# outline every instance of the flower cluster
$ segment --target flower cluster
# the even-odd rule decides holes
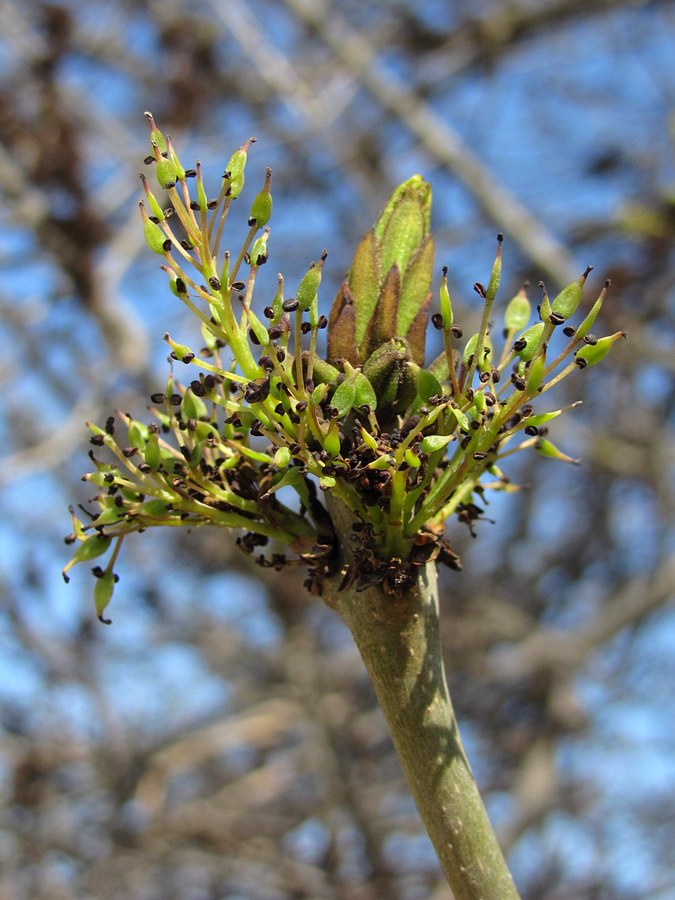
[[[493,346],[491,318],[501,275],[501,234],[488,285],[473,285],[484,305],[480,329],[466,340],[455,321],[444,269],[432,326],[442,334],[443,351],[425,366],[434,251],[429,225],[432,192],[419,175],[398,186],[377,221],[361,242],[328,317],[319,313],[318,294],[326,253],[310,266],[289,298],[280,274],[275,295],[254,309],[253,298],[258,271],[267,262],[272,206],[270,169],[251,204],[246,237],[236,256],[221,247],[229,211],[243,189],[250,139],[228,159],[217,198],[207,198],[200,164],[186,170],[148,112],[152,154],[146,158],[170,204],[164,209],[142,175],[145,198],[139,204],[146,243],[161,259],[171,290],[201,322],[204,346],[196,351],[165,334],[172,362],[193,368],[195,378],[178,382],[172,370],[165,390],[152,395],[149,424],[120,412],[101,428],[90,422],[93,470],[83,478],[100,489],[86,523],[73,514],[74,532],[66,540],[77,547],[66,569],[111,551],[107,565],[94,567],[96,609],[101,621],[117,579],[114,569],[123,537],[153,526],[219,526],[244,531],[237,543],[250,554],[272,542],[273,553],[257,552],[258,563],[279,568],[299,560],[310,565],[309,588],[320,593],[322,577],[334,573],[340,555],[332,521],[319,492],[330,492],[330,503],[344,503],[353,517],[354,562],[343,572],[344,583],[381,584],[399,595],[410,585],[416,567],[435,559],[458,568],[460,562],[442,537],[444,520],[455,513],[470,525],[481,511],[475,502],[485,488],[514,489],[498,465],[503,458],[525,448],[572,462],[546,438],[547,423],[564,410],[535,411],[533,403],[571,371],[599,363],[622,332],[598,339],[590,332],[604,300],[608,282],[579,326],[566,324],[579,306],[589,269],[551,300],[543,287],[535,323],[524,288],[507,303],[504,313],[501,352]],[[569,342],[552,360],[548,358],[550,337],[560,326]],[[318,332],[328,328],[327,359],[317,353]]]

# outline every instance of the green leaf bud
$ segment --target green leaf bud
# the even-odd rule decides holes
[[[626,332],[619,331],[612,335],[601,338],[593,345],[588,345],[578,350],[575,354],[575,361],[579,368],[583,368],[597,364],[604,359],[613,345],[619,338],[626,337]]]
[[[431,200],[431,186],[419,175],[414,175],[395,189],[374,227],[374,232],[379,245],[381,270],[382,276],[386,276],[392,264],[396,262],[401,272],[405,272],[413,256],[421,245],[429,227]]]
[[[346,379],[338,385],[331,399],[331,406],[338,411],[338,418],[344,418],[350,411],[354,403],[356,392],[354,381]]]
[[[579,278],[565,287],[560,292],[551,303],[551,314],[557,319],[561,321],[565,320],[574,314],[578,307],[582,297],[583,287],[589,274],[593,267],[589,266]]]
[[[505,330],[509,333],[513,334],[518,332],[525,328],[530,320],[531,312],[531,305],[523,286],[518,293],[508,302],[505,312],[504,318]]]
[[[145,209],[143,201],[139,201],[139,207],[143,223],[144,238],[150,250],[155,253],[161,255],[165,255],[166,251],[165,247],[169,239],[163,230],[155,223],[150,219]]]
[[[273,203],[270,189],[271,183],[272,170],[268,167],[266,170],[266,175],[263,188],[255,197],[252,202],[249,214],[248,224],[252,227],[262,228],[267,224],[271,216]]]
[[[103,619],[103,612],[109,604],[113,595],[116,577],[112,571],[104,571],[102,575],[96,579],[94,590],[94,599],[96,614],[99,620],[105,624],[111,624],[111,619]]]
[[[540,340],[545,326],[543,322],[537,322],[524,331],[515,342],[513,348],[518,354],[523,362],[531,360],[540,343]]]

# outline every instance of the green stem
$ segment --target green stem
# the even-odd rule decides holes
[[[415,586],[399,599],[374,586],[358,593],[354,586],[339,592],[340,574],[325,582],[323,599],[342,616],[351,631],[375,689],[401,763],[420,814],[456,900],[517,900],[518,895],[481,799],[464,750],[446,682],[440,643],[437,581],[434,563],[422,568]],[[349,554],[352,519],[348,509],[328,494],[327,501],[341,547]]]

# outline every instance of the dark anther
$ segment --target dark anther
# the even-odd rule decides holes
[[[272,306],[266,306],[263,310],[263,314],[266,318],[271,319],[273,319],[275,314],[274,310]]]
[[[496,402],[496,395],[491,391],[485,393],[485,401],[487,406],[492,407]]]
[[[457,325],[453,325],[450,330],[453,336],[457,339],[461,338],[463,336],[463,332],[461,328]]]
[[[154,161],[155,163],[155,157],[151,155],[150,155],[144,158],[144,164],[147,165],[151,165]]]
[[[467,435],[461,440],[460,445],[462,449],[466,449],[471,441],[472,437],[471,435]]]
[[[504,235],[502,233],[498,233],[497,235],[497,239],[498,243],[502,243],[504,239]]]
[[[178,393],[173,393],[169,399],[170,404],[173,406],[179,406],[182,401],[182,396]]]
[[[216,199],[212,199],[207,201],[207,210],[211,210],[215,209],[218,205],[218,200]]]
[[[532,425],[527,425],[524,429],[525,434],[529,436],[535,436],[539,435],[539,430],[536,426]]]
[[[171,240],[167,238],[162,244],[162,248],[164,252],[168,252],[171,250],[172,246],[172,242]]]
[[[268,335],[271,340],[276,340],[281,337],[282,333],[282,328],[278,325],[273,325],[268,328]]]
[[[315,385],[313,380],[309,378],[305,380],[305,388],[307,392],[311,393],[314,389]]]
[[[241,291],[245,290],[246,286],[246,283],[242,281],[236,281],[238,282],[234,282],[231,286],[232,290],[240,292]]]
[[[318,329],[322,329],[326,328],[328,324],[328,320],[326,316],[322,314],[319,317],[317,324]]]
[[[104,446],[104,439],[103,435],[95,435],[90,438],[90,443],[95,446]]]
[[[109,416],[106,421],[105,428],[106,433],[110,435],[114,435],[114,429],[115,421],[114,416]]]
[[[194,245],[193,246],[192,242],[187,239],[183,239],[180,243],[181,247],[186,250],[188,251],[192,250]]]
[[[289,298],[282,302],[282,309],[286,312],[292,312],[296,310],[299,306],[299,301],[294,298]]]
[[[149,216],[149,220],[155,224],[159,224],[159,220],[160,221],[157,217],[153,215],[154,216]]]
[[[187,169],[189,170],[185,170],[185,177],[187,178],[191,178],[196,177],[197,173],[195,169]]]
[[[181,278],[177,278],[175,284],[176,289],[179,294],[187,293],[187,289],[185,283]]]
[[[511,374],[511,381],[517,390],[521,390],[521,391],[526,389],[526,382],[516,373]]]
[[[138,451],[138,447],[127,447],[122,450],[123,455],[127,458],[132,458]]]
[[[576,328],[573,326],[566,326],[563,330],[563,332],[566,336],[571,338],[575,336],[576,332]]]
[[[521,418],[526,418],[532,415],[533,411],[533,407],[528,405],[521,408],[520,414]]]
[[[436,313],[431,316],[431,321],[433,325],[437,330],[441,330],[443,327],[443,318],[441,313]]]
[[[215,276],[211,276],[208,280],[210,285],[212,289],[216,291],[220,291],[221,287],[220,280]]]
[[[480,461],[486,459],[488,455],[487,452],[482,451],[478,451],[473,454],[473,459],[476,461]]]
[[[588,334],[584,336],[583,340],[587,345],[594,346],[596,345],[598,340],[596,336],[592,334]]]
[[[523,350],[527,346],[527,342],[524,338],[520,338],[513,343],[513,349],[515,352],[519,352]]]
[[[491,375],[491,373],[486,371],[482,371],[479,375],[479,381],[483,384],[487,383],[490,379]],[[486,348],[488,351],[489,352],[489,348]]]
[[[194,211],[198,211],[200,209],[200,205],[198,201],[192,200],[189,205],[190,209]]]
[[[190,383],[190,387],[194,395],[199,397],[203,397],[206,392],[204,386],[201,381],[195,379]]]
[[[565,321],[565,317],[561,314],[556,312],[552,312],[549,317],[549,322],[556,326],[561,324]]]
[[[152,471],[152,469],[150,465],[146,463],[140,463],[138,466],[139,471],[144,474],[146,474]]]
[[[248,333],[249,338],[254,345],[260,345],[260,341],[257,336],[253,328],[249,328]]]
[[[308,334],[311,330],[311,326],[309,322],[303,321],[300,328],[302,334],[304,335]]]
[[[255,419],[251,425],[250,430],[250,434],[256,436],[261,436],[263,432],[262,431],[262,423],[259,419]]]
[[[285,359],[286,355],[284,350],[283,349],[279,349],[276,354],[276,357],[279,362],[283,362]]]
[[[302,449],[301,445],[298,443],[294,443],[289,446],[290,453],[294,456],[300,453]]]
[[[258,361],[260,366],[267,372],[273,370],[274,366],[272,359],[266,355],[262,355]]]
[[[284,415],[286,410],[285,409],[282,403],[278,403],[274,410],[274,411],[277,416],[282,416]]]
[[[475,292],[479,294],[482,298],[486,298],[487,294],[486,289],[480,282],[476,282],[473,286]]]
[[[297,403],[296,407],[296,411],[301,412],[305,411],[309,405],[307,401],[306,400],[302,400]]]
[[[576,356],[575,357],[575,361],[579,369],[584,369],[587,365],[587,360],[582,357]]]
[[[244,392],[244,397],[248,403],[262,402],[268,397],[270,389],[270,382],[269,377],[260,383],[252,382],[248,384]]]

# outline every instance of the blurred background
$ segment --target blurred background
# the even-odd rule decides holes
[[[282,270],[291,292],[310,261],[330,250],[321,293],[327,309],[359,239],[396,183],[417,171],[433,182],[437,270],[448,264],[456,319],[469,335],[480,311],[471,284],[488,279],[497,231],[505,232],[504,303],[528,279],[535,303],[542,277],[552,294],[593,263],[585,300],[592,303],[607,277],[614,283],[596,333],[629,332],[605,365],[569,377],[558,390],[556,407],[580,398],[585,404],[554,423],[551,438],[583,467],[516,455],[506,472],[528,489],[491,502],[474,539],[459,522],[448,528],[465,570],[441,575],[446,664],[468,752],[524,899],[675,897],[675,654],[673,490],[675,8],[657,0],[370,0],[207,0],[26,2],[0,0],[0,454],[0,897],[4,898],[133,898],[137,900],[283,900],[287,898],[445,900],[450,897],[405,785],[359,658],[341,621],[301,587],[303,576],[252,569],[225,532],[151,533],[125,542],[110,629],[95,621],[91,578],[84,565],[63,585],[69,503],[87,500],[87,418],[102,422],[116,408],[141,412],[168,374],[163,331],[188,344],[195,330],[143,243],[137,207],[147,140],[146,108],[173,138],[185,166],[200,157],[216,186],[231,151],[255,134],[233,247],[243,238],[249,202],[270,164],[274,172],[271,253],[256,290],[261,308]]]

